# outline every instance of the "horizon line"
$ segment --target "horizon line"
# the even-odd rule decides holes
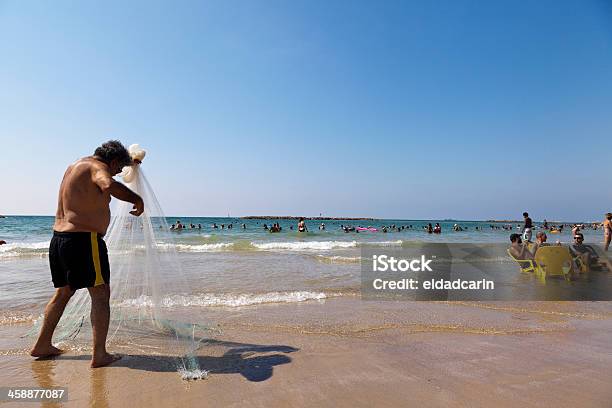
[[[421,219],[399,218],[354,217],[322,216],[312,216],[264,215],[252,215],[230,216],[192,215],[164,215],[164,218],[211,218],[248,219],[251,217],[257,217],[249,219],[271,219],[296,218],[303,217],[306,219],[311,218],[315,218],[343,220],[349,220],[362,219],[365,221],[369,220],[373,221],[380,220],[409,221],[447,221],[470,222],[485,222],[508,223],[522,223],[524,220],[492,219],[470,219],[440,218]],[[55,217],[55,215],[39,214],[0,214],[0,217]],[[604,221],[577,221],[555,220],[545,220],[550,223],[595,223]],[[534,220],[534,222],[544,222],[542,221]]]

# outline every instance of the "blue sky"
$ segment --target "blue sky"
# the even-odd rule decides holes
[[[128,144],[138,142],[150,151],[143,165],[167,214],[204,215],[290,214],[403,218],[516,219],[526,209],[537,219],[599,219],[612,208],[611,161],[612,143],[612,7],[602,1],[373,1],[63,2],[0,1],[0,162],[2,167],[0,214],[54,214],[58,186],[66,165],[111,137]]]

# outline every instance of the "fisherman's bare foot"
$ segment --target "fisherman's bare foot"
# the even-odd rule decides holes
[[[121,356],[107,353],[104,354],[104,355],[98,358],[99,357],[93,357],[92,360],[91,364],[91,368],[96,368],[105,366],[110,364],[121,359]]]
[[[64,353],[64,350],[59,349],[51,345],[47,345],[49,346],[36,346],[30,351],[30,355],[34,357],[41,358],[56,356]]]

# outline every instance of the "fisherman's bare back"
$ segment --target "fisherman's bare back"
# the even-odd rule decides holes
[[[104,235],[110,223],[110,210],[109,206],[111,195],[115,196],[119,195],[124,196],[127,188],[114,180],[112,176],[119,173],[120,169],[113,169],[104,162],[93,157],[85,157],[77,161],[68,167],[64,175],[60,188],[57,209],[54,226],[54,230],[60,232],[95,232]],[[135,196],[139,199],[126,200],[131,202],[140,201],[140,197]],[[125,196],[117,198],[125,200]]]

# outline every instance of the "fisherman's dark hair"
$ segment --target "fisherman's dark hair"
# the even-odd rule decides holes
[[[94,155],[98,157],[103,161],[108,164],[113,160],[117,159],[122,167],[127,166],[132,164],[132,159],[128,151],[125,147],[120,141],[116,140],[111,140],[104,143],[99,147],[95,149]]]

